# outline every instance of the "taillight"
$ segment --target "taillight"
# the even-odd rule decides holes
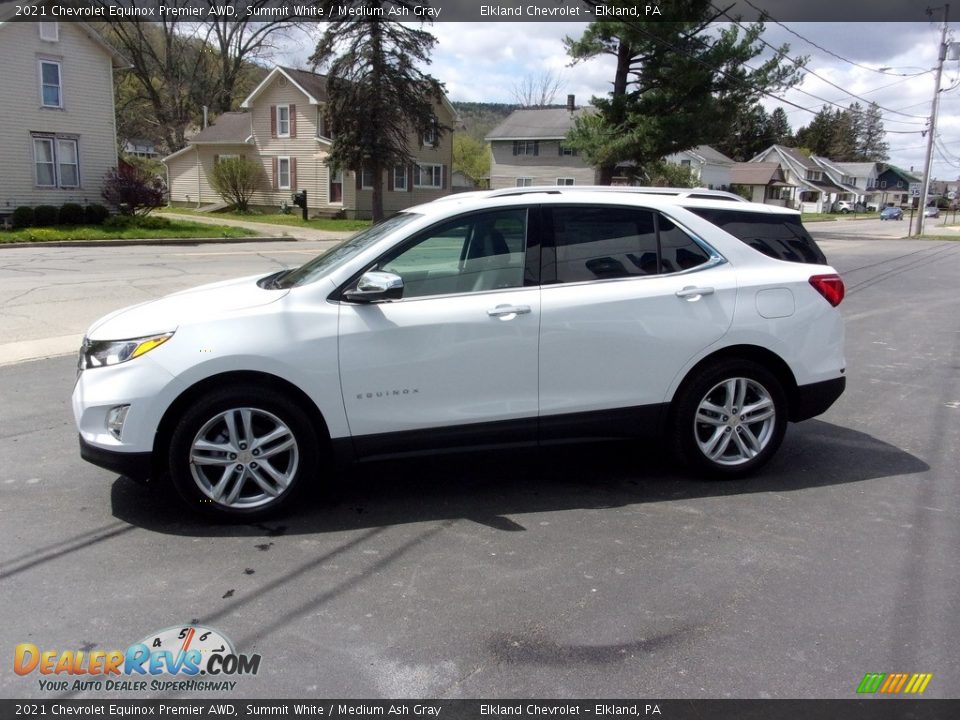
[[[824,275],[817,275],[809,277],[809,282],[832,306],[836,307],[844,299],[845,291],[844,283],[839,275],[835,274],[826,274]]]

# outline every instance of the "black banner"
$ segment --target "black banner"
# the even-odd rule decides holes
[[[348,0],[323,1],[271,0],[62,0],[50,2],[0,2],[0,21],[158,21],[263,20],[297,19],[302,21],[333,22],[358,18],[402,21],[457,22],[588,22],[599,20],[638,22],[681,21],[688,19],[672,0],[383,0],[378,7],[360,6]],[[762,13],[774,20],[787,22],[808,21],[929,21],[926,4],[893,0],[803,0],[718,0],[715,4],[718,10],[747,21],[758,20]]]
[[[470,719],[602,717],[609,720],[620,717],[662,718],[666,720],[868,720],[952,720],[960,716],[960,700],[917,700],[877,698],[858,700],[680,700],[629,699],[607,700],[325,700],[104,700],[0,700],[0,718],[75,717],[167,717],[207,718],[359,718]]]

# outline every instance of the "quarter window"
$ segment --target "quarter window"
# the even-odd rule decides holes
[[[59,62],[46,60],[40,60],[40,69],[41,97],[43,107],[49,107],[58,108],[62,107],[61,67]]]
[[[761,253],[779,260],[816,264],[826,264],[826,258],[802,224],[799,215],[789,214],[772,214],[710,208],[687,208],[692,212],[719,227]]]

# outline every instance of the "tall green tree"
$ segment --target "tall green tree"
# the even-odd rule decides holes
[[[790,145],[793,141],[793,133],[785,110],[781,107],[777,107],[771,114],[770,119],[770,133],[775,143],[779,144]]]
[[[489,177],[491,164],[490,150],[486,144],[463,132],[455,132],[453,139],[453,169],[463,173],[477,184],[484,178]]]
[[[764,30],[761,22],[742,28],[735,25],[711,26],[722,15],[709,0],[677,0],[671,4],[671,14],[688,19],[682,22],[600,21],[590,23],[580,39],[565,39],[568,52],[575,62],[610,54],[617,60],[611,94],[593,98],[599,120],[578,120],[568,140],[599,170],[600,182],[609,185],[617,162],[632,161],[642,168],[672,153],[701,144],[718,144],[729,132],[741,108],[752,106],[763,94],[783,90],[800,81],[800,68],[782,61],[789,47],[785,46],[767,60],[757,61],[765,47],[759,40]],[[608,0],[605,5],[643,11],[641,0]],[[756,70],[747,66],[756,61]]]
[[[889,146],[885,139],[885,133],[880,110],[876,103],[871,103],[864,112],[858,142],[858,148],[859,160],[866,162],[881,162],[889,159]]]
[[[747,161],[763,150],[776,142],[770,117],[759,103],[743,108],[731,125],[729,134],[714,146],[731,158],[738,161]]]
[[[413,135],[421,145],[425,135],[432,135],[439,141],[441,134],[450,129],[437,121],[434,108],[443,98],[443,84],[418,68],[430,63],[430,53],[437,39],[420,26],[371,18],[388,6],[407,8],[412,18],[414,2],[406,0],[349,0],[348,4],[360,13],[353,19],[329,24],[310,59],[314,66],[325,66],[327,74],[327,115],[333,129],[333,144],[329,158],[335,167],[360,173],[365,170],[373,174],[372,214],[374,222],[383,219],[383,171],[414,162],[409,149]],[[330,0],[334,4],[343,6],[345,0]]]
[[[807,148],[815,155],[829,155],[830,146],[833,136],[834,114],[826,104],[813,118],[810,124],[797,130],[795,137],[795,144],[799,147]]]

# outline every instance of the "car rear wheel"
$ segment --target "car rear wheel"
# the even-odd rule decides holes
[[[766,463],[779,447],[785,431],[787,419],[786,398],[781,384],[775,375],[756,363],[744,360],[723,360],[707,367],[680,389],[675,405],[671,430],[674,449],[681,460],[695,469],[713,476],[736,477],[748,474]]]
[[[273,514],[288,505],[308,479],[316,476],[317,444],[310,421],[299,407],[284,396],[255,387],[235,387],[211,393],[202,397],[184,415],[173,432],[169,450],[170,475],[179,494],[201,513],[227,519],[254,520]]]

